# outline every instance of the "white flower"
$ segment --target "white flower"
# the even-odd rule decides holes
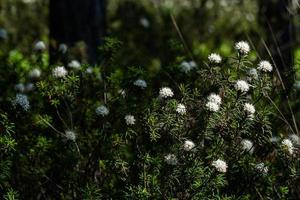
[[[218,159],[218,160],[212,162],[212,166],[214,166],[218,172],[222,172],[223,173],[227,172],[227,169],[228,167],[226,162],[222,160]]]
[[[300,145],[300,140],[299,136],[295,134],[291,134],[290,136],[289,134],[289,138],[293,144],[294,145]]]
[[[96,113],[99,117],[100,115],[104,117],[105,115],[106,117],[109,113],[109,111],[107,107],[103,105],[102,105],[96,108]]]
[[[81,66],[80,62],[76,60],[72,60],[68,65],[68,67],[75,69],[79,69]]]
[[[136,120],[135,121],[135,117],[132,115],[126,115],[125,118],[126,124],[129,125],[134,125]]]
[[[34,84],[32,83],[28,83],[27,85],[26,83],[25,90],[27,92],[29,92],[34,90],[35,88]]]
[[[257,80],[258,78],[258,73],[256,69],[255,68],[251,68],[250,70],[249,68],[248,75],[251,76],[249,77],[254,79]]]
[[[221,105],[222,100],[220,96],[214,93],[211,93],[207,98],[208,101],[214,103],[218,104],[216,105]]]
[[[186,107],[182,104],[178,104],[176,110],[177,113],[182,115],[186,114]]]
[[[235,85],[236,86],[234,86],[236,90],[241,92],[243,93],[248,92],[250,88],[248,83],[246,81],[242,80],[238,80]]]
[[[255,167],[258,172],[265,174],[267,174],[269,169],[268,170],[268,165],[267,167],[264,163],[260,163],[255,166]]]
[[[235,45],[235,48],[240,54],[245,55],[249,53],[250,51],[250,47],[248,43],[244,41],[239,41],[241,42],[237,42]]]
[[[159,94],[160,97],[163,98],[173,97],[174,95],[173,91],[169,88],[168,87],[164,87],[160,89]]]
[[[150,23],[148,19],[144,17],[143,17],[141,18],[140,19],[140,23],[144,28],[148,28],[150,25]]]
[[[46,50],[46,46],[44,42],[43,41],[39,41],[35,44],[34,49],[34,50],[38,51],[42,51]]]
[[[247,139],[243,139],[241,142],[242,148],[243,150],[252,154],[254,150],[253,143],[253,142]]]
[[[195,146],[194,142],[193,142],[190,140],[186,140],[183,145],[183,149],[186,151],[188,151],[192,150]]]
[[[7,39],[7,31],[5,29],[1,28],[0,29],[0,39],[4,40]]]
[[[188,73],[189,72],[197,66],[195,62],[194,61],[186,62],[188,61],[183,61],[180,65],[181,71],[185,73]]]
[[[221,63],[222,59],[220,55],[215,53],[213,53],[208,56],[208,60],[212,63],[218,64]]]
[[[271,66],[270,62],[263,60],[265,61],[261,61],[258,65],[258,68],[257,69],[264,72],[271,72],[273,69],[272,64]]]
[[[37,68],[32,69],[29,73],[29,78],[37,79],[38,78],[41,76],[41,70]]]
[[[21,94],[17,94],[15,100],[14,99],[14,104],[17,105],[21,106],[23,109],[23,110],[28,111],[30,107],[29,100],[28,102],[28,97],[25,95]]]
[[[117,92],[124,98],[126,97],[126,91],[123,89],[121,89]]]
[[[288,153],[291,155],[293,154],[294,148],[292,141],[289,139],[284,139],[281,144],[282,144],[283,149]]]
[[[86,69],[86,73],[91,74],[92,74],[93,70],[93,68],[91,67],[89,67]]]
[[[65,68],[66,67],[60,66],[56,67],[52,70],[52,75],[57,78],[62,78],[66,76],[68,72],[67,71]]]
[[[68,48],[69,47],[65,44],[63,43],[59,45],[58,50],[60,52],[63,54],[65,54],[67,52]]]
[[[147,86],[147,84],[145,80],[139,79],[135,81],[134,84],[136,86],[140,87],[141,89],[145,89]]]
[[[25,90],[25,85],[23,83],[19,83],[17,84],[16,84],[14,88],[15,88],[16,91],[23,93]]]
[[[255,107],[251,104],[249,103],[245,103],[244,106],[244,110],[247,114],[249,116],[254,115],[255,111]]]
[[[206,106],[207,110],[214,112],[217,112],[220,108],[220,107],[217,103],[211,102],[210,101],[206,103]]]
[[[176,156],[173,154],[169,154],[164,157],[165,158],[165,162],[170,165],[177,165],[178,161]]]
[[[76,135],[74,131],[68,130],[69,131],[65,131],[65,136],[68,140],[75,141],[76,139]]]

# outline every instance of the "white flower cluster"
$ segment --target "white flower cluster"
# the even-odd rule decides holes
[[[185,73],[187,73],[191,71],[193,69],[197,67],[196,63],[194,61],[186,62],[188,61],[183,61],[180,65],[181,71]]]
[[[289,134],[289,139],[292,141],[293,145],[297,146],[300,145],[300,140],[299,136],[295,134],[291,134],[290,136]]]
[[[139,21],[140,23],[144,28],[148,28],[150,25],[150,23],[148,19],[144,17],[142,17],[142,19],[141,17]]]
[[[260,163],[256,165],[255,168],[258,172],[265,174],[267,174],[269,170],[268,168],[269,167],[264,164],[264,163]]]
[[[226,162],[222,160],[218,159],[219,160],[216,160],[212,162],[212,166],[214,166],[218,172],[226,173],[227,171],[227,169],[228,167]]]
[[[55,67],[52,71],[52,75],[57,78],[64,78],[68,73],[66,69],[64,69],[66,68],[62,66],[59,66]]]
[[[248,92],[250,88],[249,84],[245,81],[243,80],[238,80],[235,85],[236,86],[234,86],[236,90],[241,92],[244,93]]]
[[[249,68],[248,75],[251,81],[251,79],[257,80],[258,78],[258,73],[256,69],[255,68],[251,68],[250,70]]]
[[[183,149],[186,151],[188,151],[192,150],[195,146],[194,142],[190,140],[186,140],[183,145]]]
[[[36,79],[40,78],[41,74],[41,70],[37,68],[35,68],[31,70],[28,75],[30,77],[28,78]]]
[[[14,104],[17,105],[21,106],[23,109],[23,110],[28,111],[30,107],[30,104],[27,96],[22,94],[17,94],[15,100],[14,99]]]
[[[144,89],[148,86],[147,85],[146,81],[141,79],[137,79],[133,84],[138,87],[142,88],[140,89]]]
[[[254,119],[252,118],[254,118],[254,114],[256,110],[255,111],[255,107],[251,104],[249,103],[245,103],[244,106],[244,110],[246,113],[248,118]]]
[[[135,121],[135,117],[132,115],[126,115],[125,118],[126,124],[129,125],[134,125],[136,120]]]
[[[281,144],[282,144],[282,146],[284,150],[285,151],[289,154],[292,155],[294,151],[294,147],[292,141],[289,139],[284,139]]]
[[[75,69],[80,69],[81,65],[79,61],[75,60],[72,60],[68,65],[68,67]]]
[[[270,62],[263,60],[265,61],[261,61],[258,65],[257,69],[263,72],[271,72],[273,69],[273,67],[270,63]]]
[[[165,162],[170,165],[177,165],[178,161],[177,157],[173,154],[169,154],[164,157],[165,158]]]
[[[253,142],[247,139],[243,139],[241,142],[242,148],[243,150],[250,153],[251,154],[253,153],[254,149]]]
[[[65,132],[65,136],[68,140],[75,141],[76,139],[76,135],[74,131],[68,130],[66,131]]]
[[[220,107],[222,100],[220,96],[214,93],[212,93],[207,97],[208,103],[207,101],[206,106],[207,110],[214,112],[217,112],[220,108]]]
[[[109,113],[109,111],[107,107],[103,105],[102,105],[98,107],[97,107],[95,111],[98,116],[103,116],[103,117],[108,115]]]
[[[218,64],[222,62],[222,58],[219,54],[213,53],[209,55],[208,58],[208,59],[211,63]]]
[[[244,41],[240,41],[241,42],[237,42],[235,45],[235,48],[239,53],[243,55],[247,55],[250,51],[250,47],[248,43]]]
[[[65,54],[67,52],[68,48],[68,46],[66,44],[62,43],[61,43],[58,48],[58,51],[62,53],[63,54]]]
[[[46,50],[46,46],[44,42],[43,41],[39,41],[35,44],[34,49],[36,51],[42,51]]]
[[[177,113],[182,115],[186,114],[186,107],[182,104],[178,104],[176,110]]]
[[[175,96],[174,95],[173,91],[170,89],[172,88],[164,87],[160,89],[159,93],[159,97],[162,98],[167,98]]]

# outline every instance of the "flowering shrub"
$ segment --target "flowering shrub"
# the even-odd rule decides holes
[[[106,44],[101,49],[103,55],[108,55],[100,66],[93,67],[82,64],[72,59],[67,66],[63,66],[59,60],[57,65],[48,67],[47,57],[44,53],[46,45],[37,42],[34,55],[28,60],[17,52],[1,53],[1,65],[6,67],[6,74],[1,76],[1,116],[0,120],[1,132],[0,189],[5,198],[38,199],[285,199],[293,195],[293,188],[299,168],[299,138],[296,134],[274,139],[269,119],[274,106],[267,101],[272,87],[272,74],[273,66],[267,61],[250,62],[247,56],[251,49],[247,42],[238,42],[235,46],[236,52],[229,58],[223,58],[217,53],[211,53],[205,61],[186,61],[178,60],[150,75],[143,67],[119,67],[121,62],[116,58],[118,43],[108,39]],[[28,90],[26,84],[31,84]]]

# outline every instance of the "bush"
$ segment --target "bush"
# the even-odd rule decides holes
[[[38,48],[32,57],[24,56],[18,51],[1,52],[1,65],[6,67],[1,69],[1,134],[0,138],[1,148],[1,194],[7,199],[197,199],[286,199],[293,196],[292,187],[296,183],[299,166],[299,138],[295,135],[290,138],[272,132],[270,121],[274,108],[274,103],[269,94],[273,87],[272,65],[266,61],[257,63],[248,60],[249,46],[246,42],[236,43],[236,53],[226,59],[215,53],[209,55],[207,60],[185,60],[184,56],[177,57],[172,63],[159,69],[153,70],[138,66],[122,66],[119,54],[122,44],[115,39],[109,38],[101,49],[104,59],[101,65],[94,67],[73,62],[67,66],[61,66],[59,59],[56,66],[48,67],[48,59],[43,48]]]

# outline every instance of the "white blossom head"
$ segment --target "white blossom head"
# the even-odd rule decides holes
[[[250,47],[248,43],[244,41],[239,41],[241,42],[237,42],[235,45],[235,49],[242,55],[247,55],[250,51]]]
[[[269,166],[267,166],[263,163],[258,163],[257,165],[256,163],[255,169],[259,172],[263,174],[267,174],[269,170],[268,167]]]
[[[289,139],[284,139],[281,144],[282,144],[283,150],[289,154],[292,155],[294,150],[294,147],[292,141]]]
[[[298,135],[294,134],[291,134],[288,136],[291,141],[293,144],[293,145],[298,146],[296,145],[300,145],[300,137]]]
[[[273,67],[270,63],[270,62],[263,60],[264,61],[260,61],[260,63],[258,65],[257,69],[263,72],[271,72],[273,69]]]
[[[5,29],[1,28],[0,29],[0,39],[4,40],[7,39],[7,31]]]
[[[125,117],[125,121],[127,125],[134,125],[136,120],[135,121],[135,117],[132,115],[126,115]]]
[[[220,107],[217,103],[211,102],[210,101],[206,103],[206,109],[209,111],[213,112],[217,112],[220,108]]]
[[[148,19],[144,17],[143,17],[141,18],[140,19],[140,23],[144,28],[148,28],[150,25],[150,23]]]
[[[28,75],[29,75],[29,78],[36,79],[40,78],[41,74],[41,70],[37,68],[35,68],[31,70]]]
[[[35,44],[34,49],[36,51],[42,51],[46,50],[46,46],[44,42],[43,41],[39,41]]]
[[[32,83],[27,83],[25,86],[25,90],[26,92],[30,92],[34,90],[35,88],[34,84]]]
[[[246,112],[247,116],[253,116],[255,112],[256,111],[254,106],[253,105],[249,103],[245,103],[244,106],[244,111]]]
[[[177,165],[178,164],[178,160],[176,156],[173,154],[169,154],[164,157],[165,158],[165,162],[170,165]]]
[[[197,65],[194,61],[186,62],[188,61],[184,61],[180,64],[180,68],[182,72],[187,73],[194,69],[194,67],[195,69]]]
[[[102,116],[103,117],[108,115],[109,113],[109,111],[107,107],[103,105],[102,105],[98,107],[97,107],[95,111],[98,116]]]
[[[212,166],[214,166],[218,172],[226,173],[227,171],[227,169],[228,167],[226,162],[220,159],[216,160],[212,162]]]
[[[250,70],[249,68],[248,75],[250,77],[250,81],[252,79],[257,80],[258,78],[258,74],[257,69],[253,68],[251,68]]]
[[[195,147],[195,143],[193,141],[189,140],[185,140],[183,145],[183,149],[186,151],[190,151],[191,150]]]
[[[55,67],[52,71],[52,75],[56,78],[64,78],[68,73],[68,72],[65,68],[64,66],[59,66]]]
[[[93,73],[93,68],[92,67],[88,67],[86,70],[86,73],[91,74]]]
[[[250,88],[249,84],[245,81],[243,80],[238,80],[235,85],[236,86],[234,86],[237,91],[244,93],[248,92]]]
[[[28,111],[30,107],[30,104],[27,96],[23,94],[17,94],[15,98],[14,103],[15,105],[19,105],[24,111]]]
[[[176,110],[177,113],[182,115],[186,114],[186,107],[182,104],[178,104]]]
[[[174,94],[172,90],[170,90],[172,89],[168,87],[164,87],[160,89],[159,93],[159,97],[162,98],[169,98],[174,96]]]
[[[138,87],[142,89],[144,89],[148,86],[147,85],[146,81],[141,79],[137,79],[133,84]]]
[[[65,132],[65,137],[68,139],[66,140],[75,141],[76,139],[76,135],[74,131],[68,130],[66,131]]]
[[[14,87],[17,92],[19,92],[23,93],[25,90],[25,85],[23,83],[19,83],[14,86],[16,87]]]
[[[221,97],[218,95],[214,93],[211,93],[207,98],[208,101],[211,102],[215,103],[219,105],[221,105],[222,101]]]
[[[252,154],[254,150],[253,142],[247,139],[243,139],[241,142],[242,149],[246,152],[248,152]]]
[[[222,62],[222,58],[219,54],[213,53],[208,56],[208,60],[212,63],[216,64],[220,64]]]
[[[124,98],[126,97],[126,91],[123,89],[121,89],[117,92]]]
[[[68,65],[68,67],[75,69],[80,69],[81,65],[79,61],[75,60],[72,60]]]
[[[58,51],[62,53],[63,54],[65,54],[67,52],[68,48],[68,46],[66,44],[62,43],[61,43],[58,48]]]

